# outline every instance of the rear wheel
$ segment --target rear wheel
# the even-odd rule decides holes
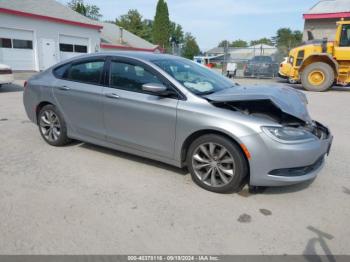
[[[38,115],[38,122],[39,130],[41,135],[47,143],[53,146],[63,146],[67,144],[71,141],[67,136],[67,129],[66,124],[62,116],[55,106],[51,105],[45,105],[40,111]]]
[[[320,92],[325,91],[330,88],[333,84],[334,80],[334,72],[331,66],[325,63],[319,62],[308,65],[305,69],[304,69],[301,75],[301,82],[304,88],[309,91],[313,91]]]
[[[193,142],[190,147],[187,156],[187,164],[193,181],[201,187],[207,190],[218,193],[222,193],[237,192],[241,190],[244,185],[245,178],[248,173],[248,167],[246,159],[238,146],[228,139],[219,135],[210,134],[200,137]]]

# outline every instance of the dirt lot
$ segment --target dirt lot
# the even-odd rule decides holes
[[[270,188],[261,194],[251,195],[246,189],[239,194],[220,195],[205,191],[196,186],[185,171],[163,164],[88,144],[78,142],[64,148],[55,148],[48,145],[42,140],[36,126],[27,120],[22,103],[22,80],[16,80],[16,85],[4,86],[0,93],[0,247],[0,254],[203,254],[350,254],[350,141],[350,91],[339,89],[325,93],[307,93],[310,111],[314,118],[330,126],[335,138],[331,154],[324,169],[316,180],[311,183],[282,188]],[[237,80],[242,83],[257,83],[272,84],[272,80]]]

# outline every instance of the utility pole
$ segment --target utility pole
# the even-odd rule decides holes
[[[228,57],[229,41],[226,41],[224,48],[224,61],[222,70],[222,74],[226,74],[227,69]]]

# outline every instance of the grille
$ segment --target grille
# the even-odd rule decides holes
[[[288,177],[293,177],[306,175],[311,172],[319,168],[322,164],[324,160],[324,156],[322,156],[313,164],[309,166],[299,167],[294,168],[276,169],[269,172],[270,175]]]

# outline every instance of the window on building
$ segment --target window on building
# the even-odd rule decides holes
[[[87,53],[87,46],[79,45],[74,45],[74,52],[81,53]]]
[[[342,28],[340,43],[340,46],[343,47],[349,47],[350,45],[350,25],[343,25]]]
[[[60,51],[65,52],[73,52],[73,45],[71,44],[62,44],[61,42],[60,47]]]
[[[33,49],[33,45],[32,41],[28,40],[25,40],[13,39],[13,48],[22,49]]]
[[[71,80],[85,83],[96,84],[100,83],[101,76],[103,71],[104,63],[104,61],[100,60],[96,61],[83,62],[77,64],[73,64],[68,71],[67,78],[69,80]]]
[[[144,92],[142,89],[143,84],[152,83],[157,83],[161,84],[162,83],[157,76],[143,68],[143,67],[125,63],[119,62],[112,62],[110,70],[110,83],[111,87],[113,87],[135,92]]]
[[[7,38],[0,38],[0,48],[12,48],[12,43],[11,39]]]

